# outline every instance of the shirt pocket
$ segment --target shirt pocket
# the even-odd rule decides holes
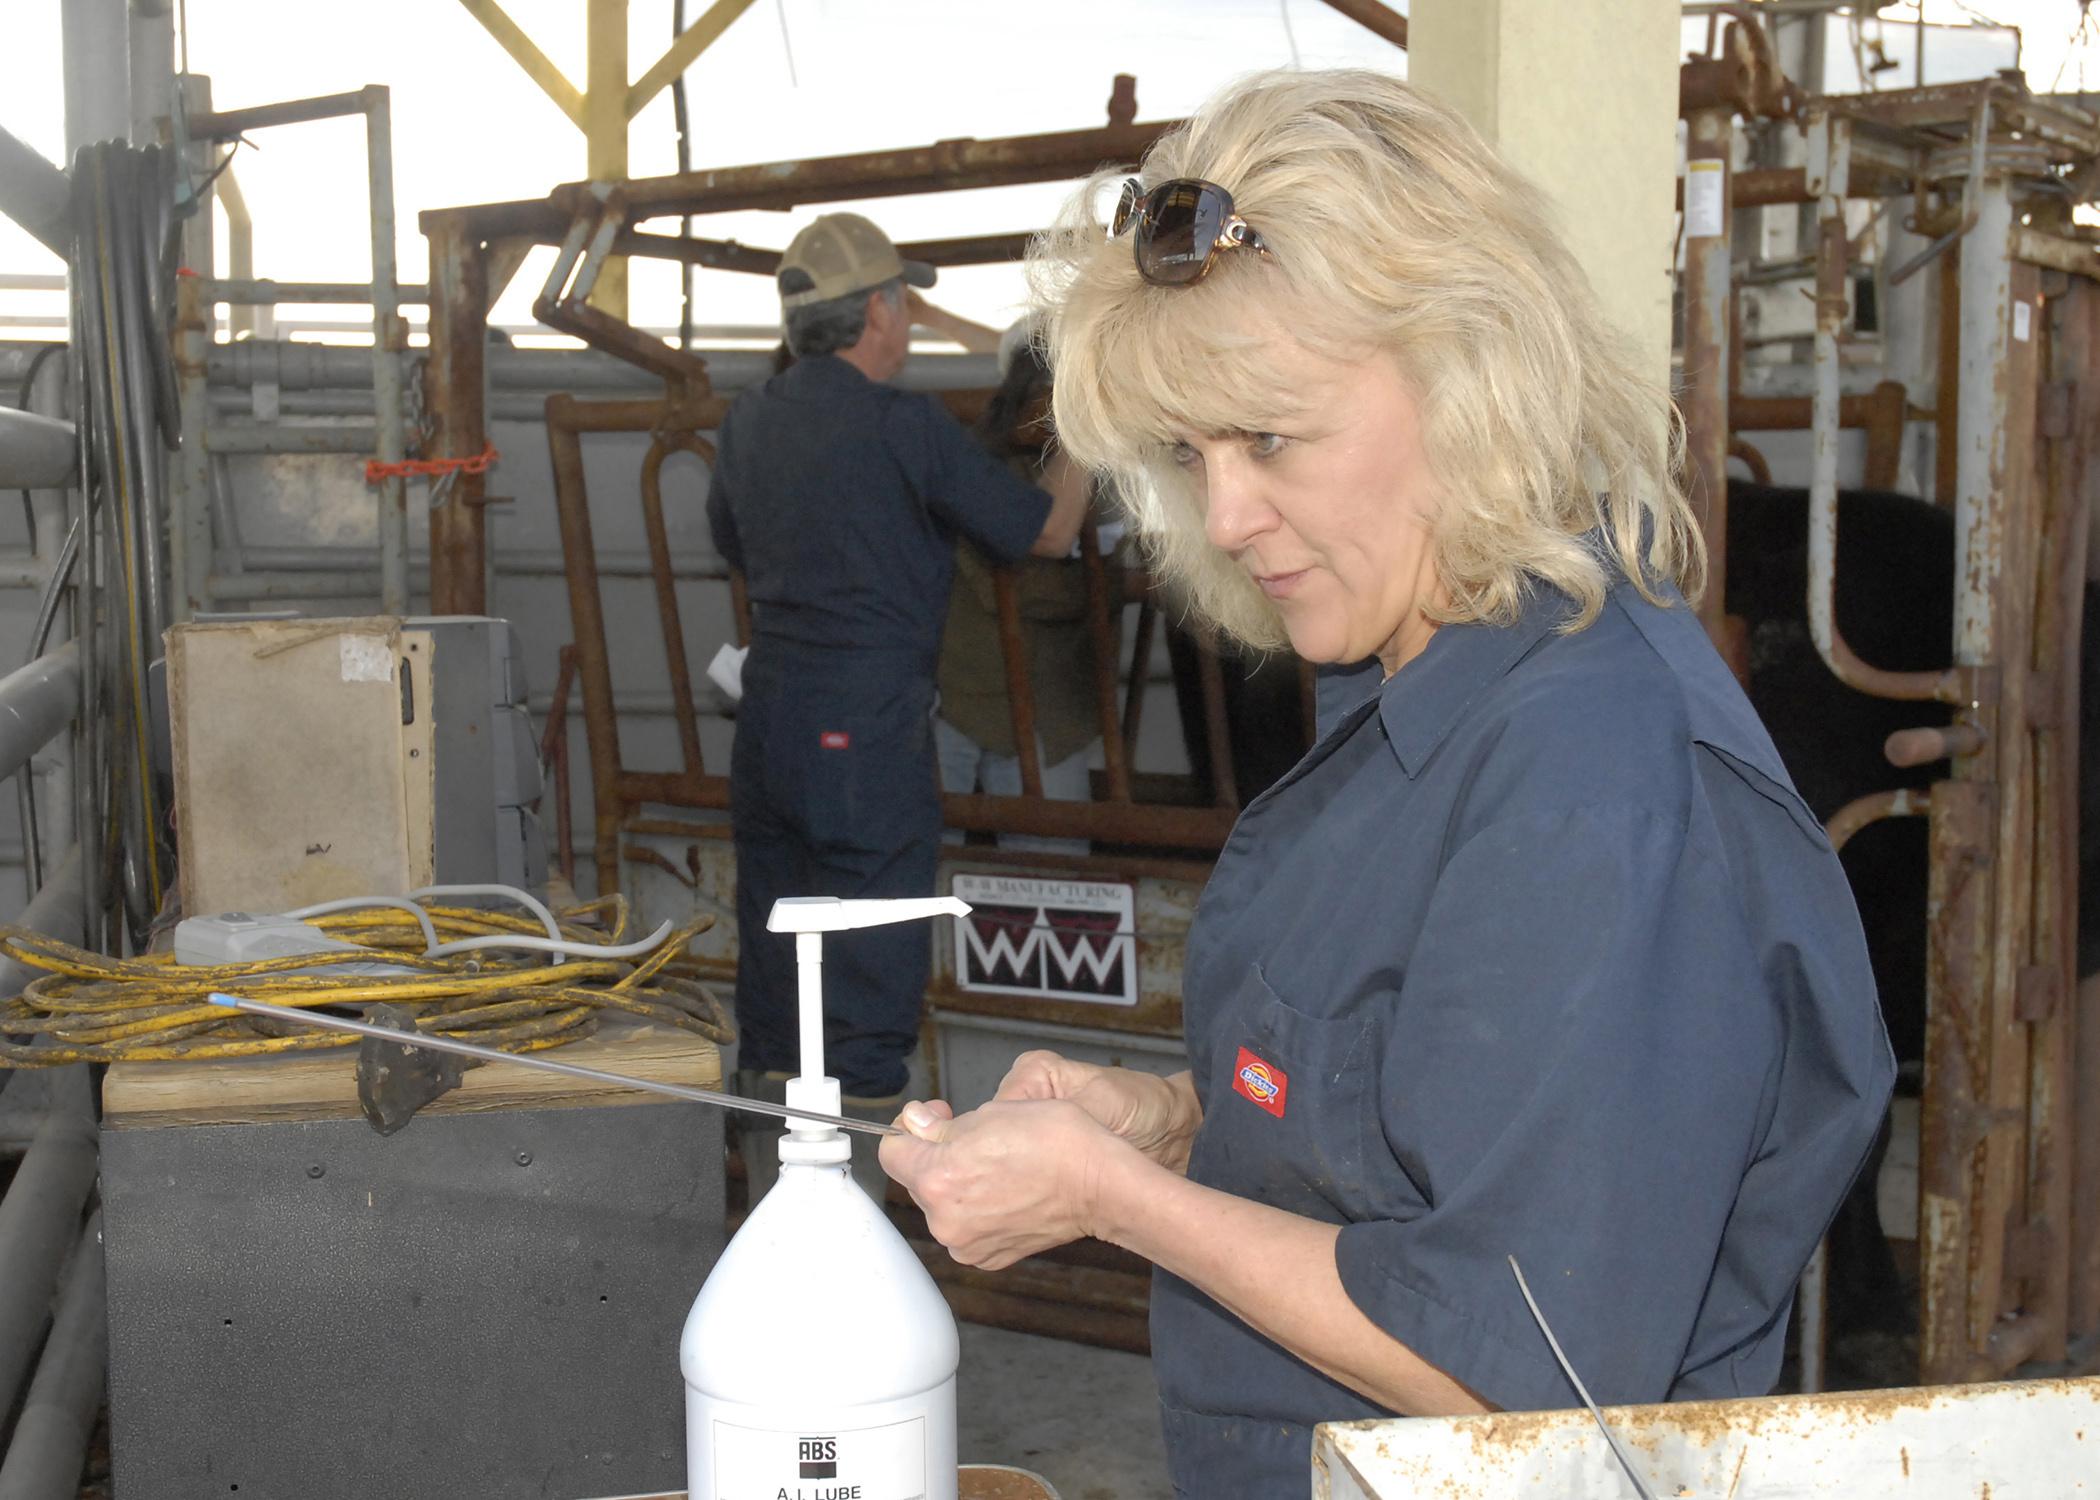
[[[1377,1066],[1382,1050],[1384,1016],[1374,1000],[1335,1017],[1315,1016],[1289,1003],[1272,988],[1258,964],[1250,964],[1235,993],[1208,1033],[1204,1062],[1208,1083],[1204,1122],[1191,1163],[1191,1176],[1214,1187],[1326,1222],[1351,1222],[1371,1216],[1380,1195],[1367,1170],[1366,1143],[1383,1139],[1377,1115]]]

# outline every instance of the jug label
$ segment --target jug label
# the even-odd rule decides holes
[[[760,1429],[719,1421],[713,1423],[714,1500],[923,1500],[927,1488],[924,1418],[916,1418],[872,1428]]]

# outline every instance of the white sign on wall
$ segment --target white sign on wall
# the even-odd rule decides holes
[[[962,991],[1134,1007],[1139,996],[1133,889],[1128,884],[958,872],[953,878],[952,893],[972,905],[972,914],[955,922],[955,977]]]

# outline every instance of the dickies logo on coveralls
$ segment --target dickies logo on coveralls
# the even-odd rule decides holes
[[[1257,1056],[1244,1046],[1239,1048],[1234,1070],[1232,1089],[1261,1109],[1277,1118],[1284,1117],[1287,1101],[1288,1077],[1285,1072]]]
[[[822,731],[819,737],[820,748],[828,750],[844,750],[850,748],[850,733],[843,731]]]

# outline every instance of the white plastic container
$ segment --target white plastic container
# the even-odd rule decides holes
[[[909,1245],[850,1176],[848,1139],[835,1127],[794,1124],[780,1143],[780,1177],[731,1240],[693,1305],[680,1342],[680,1364],[687,1390],[688,1490],[692,1500],[956,1500],[955,1378],[960,1354],[956,1326],[943,1297]],[[778,902],[767,926],[797,933],[803,1074],[788,1083],[787,1104],[836,1115],[841,1102],[838,1083],[822,1074],[821,932],[968,910],[959,900],[852,901],[818,898]]]

